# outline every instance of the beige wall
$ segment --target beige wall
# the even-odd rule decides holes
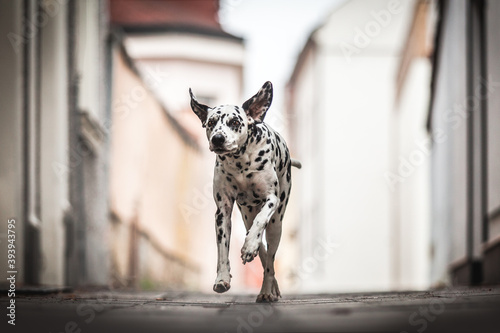
[[[193,240],[185,237],[188,227],[181,219],[177,201],[185,198],[184,185],[197,180],[191,177],[192,170],[199,160],[199,154],[183,140],[151,93],[136,74],[127,66],[121,53],[115,50],[113,57],[113,117],[111,153],[110,187],[111,195],[110,203],[112,212],[119,218],[112,225],[112,261],[120,279],[126,279],[128,274],[130,237],[129,228],[135,219],[142,234],[152,239],[137,250],[141,259],[139,283],[170,283],[177,274],[196,274],[195,270],[187,268],[193,266],[198,267],[189,255],[189,249]],[[169,272],[174,269],[170,264],[177,261],[183,263],[176,274]],[[129,98],[133,102],[127,107],[119,103],[121,98]],[[155,250],[148,244],[152,242],[161,246]],[[172,257],[163,256],[163,260],[157,256],[162,251]]]

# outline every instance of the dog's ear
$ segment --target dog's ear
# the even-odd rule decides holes
[[[252,118],[257,121],[263,121],[267,111],[271,104],[273,96],[273,89],[271,81],[267,81],[256,94],[245,102],[242,106],[246,113]]]
[[[202,123],[204,125],[206,121],[209,107],[198,102],[191,89],[192,88],[189,88],[189,92],[191,100],[190,104],[192,109],[194,113],[198,116]]]

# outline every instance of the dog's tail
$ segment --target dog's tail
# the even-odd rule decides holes
[[[300,169],[301,169],[302,166],[300,161],[297,160],[292,158],[291,160],[291,164],[292,166],[297,168]]]

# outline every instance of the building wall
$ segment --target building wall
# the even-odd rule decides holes
[[[395,259],[394,276],[396,288],[404,290],[413,289],[424,289],[429,287],[430,279],[430,264],[431,254],[430,231],[430,171],[432,142],[426,127],[429,98],[429,86],[431,70],[431,63],[426,57],[418,57],[411,62],[399,100],[394,111],[395,129],[397,133],[393,136],[395,151],[393,162],[394,173],[403,177],[394,187],[393,196],[394,200],[392,208],[396,215],[394,220],[392,242],[396,244],[391,254]]]
[[[41,169],[40,173],[41,185],[41,234],[42,256],[41,284],[63,285],[65,281],[64,272],[64,252],[65,244],[63,219],[65,211],[69,209],[68,190],[68,172],[54,172],[58,170],[54,166],[59,163],[67,167],[68,153],[68,123],[68,104],[67,39],[67,15],[56,15],[45,25],[40,33],[43,41],[41,48],[41,91],[40,95],[41,131],[40,142],[41,148]],[[67,10],[66,5],[62,5],[61,11]]]
[[[164,288],[183,287],[189,289],[211,290],[215,276],[215,234],[213,220],[215,209],[211,193],[213,161],[208,154],[208,149],[202,150],[195,139],[170,115],[145,83],[142,75],[135,73],[125,61],[123,53],[114,52],[114,98],[111,161],[111,208],[116,217],[113,227],[113,264],[115,271],[115,283],[128,283],[127,278],[131,271],[136,277],[135,286],[145,288]],[[118,101],[128,96],[134,101],[133,107],[127,109]],[[137,240],[132,240],[134,224],[138,230]]]
[[[302,71],[298,72],[294,87],[288,86],[287,108],[290,130],[290,138],[289,145],[294,148],[291,152],[292,156],[301,160],[302,166],[301,170],[292,169],[292,189],[290,201],[283,225],[284,230],[289,227],[295,228],[296,240],[294,245],[290,250],[295,249],[295,256],[288,256],[288,260],[296,262],[292,266],[291,273],[287,277],[285,285],[295,291],[300,291],[306,286],[311,274],[304,259],[313,254],[312,234],[313,230],[310,226],[317,220],[314,214],[319,212],[318,201],[321,193],[315,191],[314,172],[318,167],[318,149],[312,149],[315,136],[315,129],[313,125],[317,122],[320,115],[316,108],[310,106],[317,98],[315,74],[317,69],[315,55],[312,49],[303,55]],[[293,215],[293,222],[288,222],[290,215]]]
[[[18,285],[48,285],[53,286],[104,285],[108,283],[105,251],[98,251],[108,246],[102,239],[106,234],[101,227],[106,225],[107,208],[105,179],[99,176],[105,174],[107,166],[102,154],[98,156],[98,170],[81,168],[98,155],[92,156],[81,142],[86,133],[81,117],[82,105],[91,100],[98,102],[92,107],[94,114],[92,121],[97,124],[104,124],[106,92],[102,95],[95,92],[105,84],[106,76],[100,75],[105,49],[102,26],[106,19],[100,8],[104,1],[92,1],[93,10],[84,18],[77,16],[84,11],[82,3],[73,1],[42,1],[26,0],[17,2],[1,1],[2,15],[8,18],[0,28],[2,34],[11,38],[5,40],[0,67],[3,74],[0,81],[8,108],[2,110],[4,133],[13,135],[11,140],[1,140],[6,146],[1,159],[11,163],[2,166],[2,179],[4,174],[11,179],[5,185],[16,199],[15,204],[2,212],[18,219],[16,260],[18,264]],[[89,56],[85,51],[84,44],[100,51],[94,54],[92,66],[86,69],[76,68],[75,62]],[[80,99],[76,93],[80,79],[96,89]],[[80,36],[71,34],[91,25],[98,30],[99,34]],[[75,237],[74,228],[89,228],[85,221],[92,221],[90,232]],[[75,180],[85,176],[90,180],[85,187]],[[70,258],[70,253],[76,249],[80,255]],[[2,196],[1,205],[8,204],[8,199]],[[72,196],[73,191],[77,192],[79,200]]]
[[[432,244],[433,262],[431,270],[431,281],[437,281],[448,282],[447,277],[448,263],[466,256],[466,126],[464,117],[452,122],[450,117],[444,114],[445,109],[451,117],[453,112],[465,109],[466,86],[465,81],[466,70],[465,47],[465,1],[454,1],[449,3],[450,8],[444,19],[442,50],[439,60],[440,69],[437,75],[435,109],[440,111],[432,114],[432,128],[433,135],[437,135],[438,129],[446,134],[446,139],[441,144],[433,146],[431,183],[432,189]],[[449,165],[455,166],[450,170]]]
[[[7,258],[7,220],[11,218],[16,219],[16,244],[23,244],[24,218],[24,207],[23,202],[24,198],[23,157],[23,150],[24,138],[23,123],[24,119],[22,109],[23,103],[22,94],[23,79],[22,75],[23,65],[21,54],[16,52],[13,46],[8,38],[1,38],[0,43],[0,99],[2,103],[0,110],[0,187],[3,192],[0,198],[0,217],[3,221],[0,225],[0,254],[3,259]],[[4,37],[10,33],[22,36],[23,32],[21,21],[23,11],[22,2],[0,1],[0,12],[4,13],[0,22],[0,31]],[[24,272],[23,249],[20,245],[16,251],[17,255],[16,261],[19,274],[18,281],[24,281]],[[2,269],[0,276],[2,284],[6,284],[7,270]]]
[[[416,1],[409,32],[405,38],[398,66],[394,107],[391,117],[390,142],[391,155],[390,159],[391,169],[385,176],[391,191],[391,267],[391,278],[395,289],[403,290],[428,288],[430,284],[430,268],[431,254],[430,231],[430,165],[432,145],[432,139],[427,130],[429,99],[429,83],[431,79],[431,64],[430,57],[434,35],[435,18],[435,10],[431,3],[424,1]]]
[[[500,4],[495,1],[488,1],[486,18],[487,26],[486,34],[487,40],[487,61],[488,77],[487,79],[490,83],[488,98],[488,112],[487,116],[488,122],[488,200],[487,209],[490,216],[488,239],[490,241],[496,239],[500,236],[500,143],[500,133],[497,128],[500,128],[500,97],[500,67],[498,57],[500,53],[500,41],[497,35],[500,23],[498,19],[500,16]]]
[[[103,261],[102,258],[109,258],[109,195],[108,191],[109,151],[111,118],[109,102],[111,71],[109,67],[109,58],[107,1],[91,1],[81,2],[77,1],[76,6],[78,24],[76,28],[77,40],[77,52],[75,62],[76,72],[80,79],[78,83],[77,107],[80,125],[80,135],[78,139],[86,146],[90,153],[83,153],[82,174],[82,180],[84,195],[82,208],[85,213],[85,283],[93,285],[108,285],[110,280],[109,271],[109,260]]]
[[[302,223],[300,236],[303,252],[300,260],[309,272],[299,279],[305,280],[300,291],[341,291],[386,290],[397,287],[391,275],[392,264],[391,252],[402,250],[393,246],[391,220],[393,205],[390,188],[383,175],[394,167],[390,164],[391,145],[390,127],[395,97],[395,82],[400,50],[407,33],[415,2],[396,2],[396,8],[388,1],[349,1],[336,10],[311,36],[307,56],[300,62],[290,83],[292,102],[292,112],[297,114],[293,130],[298,142],[297,157],[303,161],[304,169],[297,173],[300,188],[295,190],[301,194]],[[326,243],[328,252],[324,257],[320,254]],[[367,29],[374,29],[370,37],[366,33]]]
[[[499,123],[498,114],[498,60],[492,53],[498,50],[498,39],[494,34],[500,12],[495,1],[440,1],[442,22],[438,41],[432,93],[434,97],[431,107],[431,129],[433,134],[442,131],[443,143],[434,145],[432,155],[433,231],[432,283],[450,282],[456,284],[499,283],[500,275],[497,262],[500,255],[498,219],[499,214],[498,159],[499,148],[497,137]]]
[[[486,127],[487,135],[486,139],[487,153],[487,188],[486,192],[487,200],[486,206],[487,222],[487,234],[484,240],[483,248],[484,260],[484,282],[492,284],[498,284],[500,280],[500,268],[498,264],[500,256],[500,143],[500,137],[499,133],[500,123],[500,84],[500,67],[498,56],[500,49],[500,41],[497,34],[500,22],[500,5],[497,1],[487,1],[485,18],[486,26],[486,55],[487,77],[488,85],[486,89],[488,95],[486,119],[487,123]]]

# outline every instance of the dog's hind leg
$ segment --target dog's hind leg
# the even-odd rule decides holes
[[[256,301],[259,302],[273,302],[278,300],[281,296],[278,283],[275,277],[274,263],[277,250],[280,242],[282,231],[282,223],[288,202],[288,195],[291,188],[291,183],[283,184],[281,197],[278,209],[273,215],[266,229],[266,240],[268,245],[267,252],[266,264],[264,268],[264,277],[262,287]],[[288,168],[290,169],[290,163]]]
[[[277,281],[275,277],[274,263],[276,254],[280,241],[282,230],[281,221],[276,221],[278,222],[269,224],[266,230],[266,240],[268,245],[267,252],[266,264],[264,267],[264,275],[262,287],[256,301],[259,302],[273,302],[278,300],[281,296]],[[272,218],[279,219],[278,213]]]

